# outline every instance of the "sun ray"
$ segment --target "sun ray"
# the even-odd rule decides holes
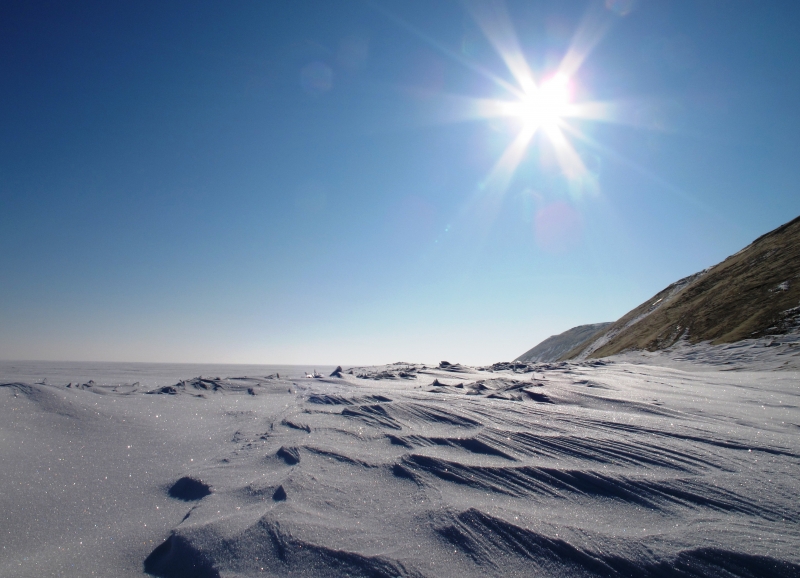
[[[515,139],[511,142],[502,155],[495,164],[487,177],[483,182],[482,187],[486,192],[492,196],[502,196],[507,190],[512,178],[524,155],[530,142],[540,126],[536,125],[526,125],[520,131]]]
[[[513,119],[519,117],[518,101],[481,98],[471,97],[457,94],[436,92],[410,87],[398,87],[398,89],[418,98],[424,103],[424,107],[419,107],[412,116],[403,116],[397,115],[385,121],[382,130],[386,132],[400,132],[438,126],[489,120],[494,119]]]
[[[457,95],[445,94],[440,97],[439,105],[444,109],[442,113],[444,118],[449,118],[448,122],[460,122],[519,116],[518,101],[509,101],[496,99],[474,98]]]
[[[520,95],[519,89],[513,85],[485,68],[466,58],[442,44],[390,11],[376,3],[369,0],[365,0],[365,3],[403,29],[446,56],[486,78],[509,93],[518,96]]]
[[[607,33],[611,27],[613,21],[607,12],[600,9],[596,3],[588,9],[571,42],[569,47],[558,68],[558,72],[568,77],[572,77],[580,68],[585,60]]]
[[[623,125],[662,132],[675,132],[669,128],[659,112],[669,107],[669,100],[654,98],[639,98],[635,99],[604,101],[589,101],[569,104],[562,117]]]
[[[551,124],[544,127],[544,130],[553,146],[557,161],[564,175],[571,181],[577,181],[584,178],[587,173],[586,167],[579,155],[557,124]]]
[[[465,0],[464,4],[467,10],[504,62],[522,90],[521,96],[529,94],[536,89],[536,84],[529,66],[521,48],[505,4],[502,0]]]
[[[572,125],[565,124],[563,128],[576,138],[580,140],[590,147],[648,179],[666,191],[680,198],[711,216],[719,218],[720,214],[708,205],[702,202],[681,188],[673,184],[637,163],[611,148],[599,142]]]
[[[536,119],[536,111],[525,110],[536,105],[537,93],[525,99],[509,100],[471,97],[459,94],[437,92],[411,87],[401,87],[408,93],[424,99],[429,109],[424,117],[418,118],[415,126],[428,126],[512,117]],[[630,112],[649,104],[650,100],[624,101],[596,101],[551,103],[549,116],[563,120],[571,119],[618,124],[639,127],[643,126],[641,120],[632,117]],[[666,131],[665,127],[658,130]]]
[[[476,239],[484,239],[495,220],[503,199],[509,187],[518,167],[539,127],[533,126],[524,126],[497,161],[485,179],[480,183],[471,199],[465,202],[460,211],[458,220],[465,220],[469,222]]]
[[[565,109],[563,117],[568,118],[574,118],[604,122],[621,123],[621,107],[620,103],[613,101],[589,101],[591,102],[570,103]]]

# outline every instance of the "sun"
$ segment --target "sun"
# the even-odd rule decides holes
[[[587,87],[581,87],[578,73],[593,49],[611,27],[611,21],[602,14],[587,13],[559,64],[537,72],[545,74],[540,78],[524,54],[503,0],[488,2],[465,0],[465,5],[474,20],[507,68],[511,78],[500,75],[444,47],[419,32],[421,38],[457,61],[486,78],[501,95],[479,98],[457,95],[443,95],[442,105],[446,105],[443,122],[455,122],[475,120],[505,120],[492,126],[506,126],[516,133],[478,187],[482,198],[500,199],[512,184],[517,168],[529,157],[525,154],[531,146],[544,145],[548,150],[543,170],[558,172],[568,183],[571,194],[579,195],[599,191],[596,176],[588,169],[572,141],[577,138],[587,146],[595,146],[580,126],[585,122],[623,122],[623,102],[587,100]]]
[[[539,86],[533,88],[518,101],[514,104],[512,114],[523,122],[526,129],[535,129],[541,127],[547,129],[558,125],[561,119],[568,115],[571,101],[571,94],[569,78],[562,74],[557,74],[542,82]]]

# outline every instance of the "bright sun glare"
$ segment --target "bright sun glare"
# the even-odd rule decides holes
[[[498,198],[503,195],[510,185],[517,168],[524,159],[526,151],[534,142],[534,136],[540,132],[549,144],[558,168],[576,194],[596,190],[594,179],[568,136],[585,140],[583,132],[573,121],[595,121],[616,122],[617,102],[573,101],[577,73],[593,48],[601,39],[611,24],[606,14],[589,13],[580,26],[560,63],[543,78],[537,79],[524,54],[517,38],[511,18],[502,0],[490,3],[486,2],[465,0],[469,12],[497,53],[502,58],[513,78],[513,83],[475,64],[456,56],[460,60],[492,81],[497,86],[509,94],[512,98],[465,99],[457,102],[467,102],[468,111],[462,119],[475,119],[506,118],[515,120],[520,126],[517,134],[509,144],[480,186],[481,191],[493,191],[492,196]]]
[[[528,130],[539,127],[548,128],[556,125],[567,114],[570,101],[569,79],[565,75],[557,74],[542,83],[539,87],[534,88],[514,105],[513,115],[521,119]]]

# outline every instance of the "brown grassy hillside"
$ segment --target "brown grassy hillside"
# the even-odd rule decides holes
[[[608,328],[596,334],[564,355],[561,359],[603,357],[632,349],[658,350],[668,347],[684,336],[692,343],[707,341],[717,344],[733,342],[746,338],[785,332],[800,312],[800,216],[757,239],[746,248],[713,267],[675,283],[624,316]]]

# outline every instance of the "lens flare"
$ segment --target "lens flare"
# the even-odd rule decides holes
[[[534,221],[534,232],[537,244],[540,248],[549,253],[556,254],[564,253],[575,247],[580,241],[583,231],[583,223],[580,213],[565,201],[557,201],[540,209],[536,214]]]

